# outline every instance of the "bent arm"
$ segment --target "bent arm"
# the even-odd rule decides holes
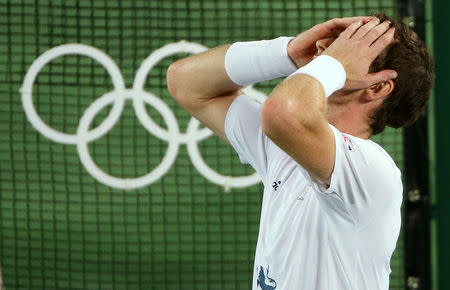
[[[193,55],[177,61],[169,66],[167,77],[168,88],[170,93],[173,97],[183,108],[208,127],[223,140],[228,141],[225,135],[224,124],[227,111],[234,99],[240,94],[238,86],[230,80],[224,66],[225,56],[230,45],[223,45],[209,50],[203,53],[197,55]]]
[[[334,91],[343,87],[346,77],[347,90],[366,89],[376,83],[387,81],[394,76],[385,71],[372,74],[368,73],[370,64],[393,39],[393,29],[389,29],[389,23],[384,21],[381,25],[377,19],[373,19],[363,25],[363,21],[359,21],[352,24],[325,50],[323,54],[309,64],[309,72],[314,78],[304,74],[307,71],[303,68],[299,69],[300,75],[293,75],[274,90],[262,108],[262,127],[267,136],[307,170],[311,174],[326,184],[330,184],[335,162],[336,145],[333,132],[326,119],[326,106],[325,91],[328,95]],[[320,62],[330,56],[334,61],[338,61],[343,72],[338,74],[331,62],[321,67]],[[344,82],[340,82],[340,86],[333,87],[333,75],[329,75],[330,72],[342,77]],[[322,75],[328,76],[320,81]]]
[[[334,167],[335,153],[335,145],[333,132],[329,126],[326,117],[326,100],[324,90],[321,84],[315,79],[304,74],[298,74],[290,77],[273,90],[268,99],[264,104],[262,108],[261,119],[263,130],[268,137],[295,160],[300,164],[311,174],[319,179],[324,183],[329,184]]]

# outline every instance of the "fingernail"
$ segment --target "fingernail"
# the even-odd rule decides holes
[[[397,78],[398,76],[397,72],[393,71],[391,73],[391,78]]]

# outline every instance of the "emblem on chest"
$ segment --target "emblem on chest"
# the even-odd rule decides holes
[[[276,191],[277,191],[281,184],[281,181],[279,180],[275,181],[272,183],[272,188]]]

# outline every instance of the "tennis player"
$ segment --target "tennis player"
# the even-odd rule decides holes
[[[379,133],[388,125],[396,128],[410,124],[417,119],[429,97],[433,76],[431,59],[424,45],[413,31],[400,22],[376,16],[333,19],[313,27],[294,38],[282,37],[272,40],[236,43],[215,48],[204,53],[187,57],[172,64],[168,71],[168,87],[175,100],[235,149],[243,163],[248,163],[259,173],[265,186],[262,207],[253,278],[253,289],[388,289],[391,257],[398,238],[401,222],[402,183],[400,171],[386,151],[368,138],[372,135]],[[240,88],[250,84],[283,76],[289,76],[273,90],[265,103],[261,104],[241,92]]]

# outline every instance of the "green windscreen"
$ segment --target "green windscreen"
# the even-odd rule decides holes
[[[249,289],[251,285],[254,254],[257,239],[262,189],[251,167],[242,165],[233,150],[195,121],[172,100],[166,88],[166,72],[168,65],[177,59],[222,44],[243,40],[271,39],[281,35],[294,35],[318,23],[334,17],[364,15],[377,11],[395,14],[394,0],[320,1],[171,0],[113,1],[38,1],[0,0],[0,258],[3,286],[8,289]],[[403,164],[401,131],[388,130],[375,138],[393,157],[401,169]],[[403,289],[403,245],[401,236],[391,263],[391,289]],[[248,93],[263,99],[280,80],[255,85]]]

